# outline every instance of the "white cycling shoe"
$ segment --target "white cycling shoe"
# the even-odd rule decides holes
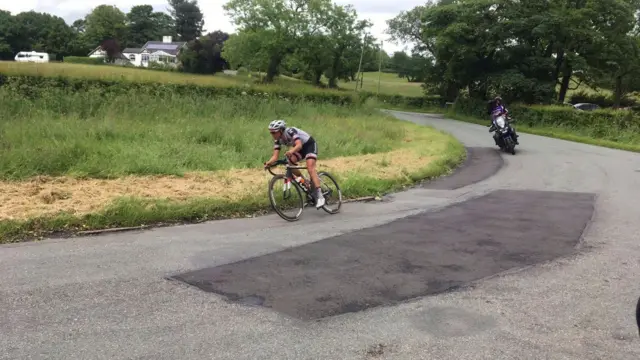
[[[324,206],[325,204],[325,198],[323,197],[319,197],[317,200],[316,204],[316,208],[318,209]]]

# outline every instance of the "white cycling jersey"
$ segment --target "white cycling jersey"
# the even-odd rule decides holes
[[[280,149],[282,144],[290,147],[295,146],[295,140],[300,139],[303,145],[308,141],[311,136],[306,132],[300,129],[294,127],[290,127],[285,129],[280,139],[274,141],[274,149]]]

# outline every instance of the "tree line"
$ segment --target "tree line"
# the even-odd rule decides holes
[[[265,73],[264,81],[271,82],[279,73],[306,79],[319,86],[324,75],[330,87],[336,87],[338,80],[354,81],[359,67],[364,71],[377,71],[381,62],[383,70],[398,72],[410,81],[421,80],[414,74],[421,71],[414,59],[403,53],[394,54],[393,59],[380,48],[380,42],[370,34],[371,21],[360,19],[352,6],[337,5],[330,0],[230,0],[223,6],[226,14],[238,28],[236,33],[230,34],[218,30],[203,35],[203,15],[196,0],[168,0],[169,13],[155,12],[151,5],[136,5],[126,14],[114,5],[99,5],[84,17],[68,26],[62,18],[47,13],[25,12],[13,16],[5,11],[0,11],[0,60],[11,60],[18,51],[40,51],[49,53],[52,58],[60,60],[66,56],[87,56],[89,52],[99,46],[106,50],[109,57],[127,47],[140,47],[149,40],[161,40],[163,36],[172,36],[175,41],[188,41],[188,48],[180,56],[181,70],[196,73],[214,73],[227,68],[242,68]]]
[[[567,91],[583,84],[613,89],[615,105],[619,105],[621,100],[628,92],[640,90],[640,68],[638,22],[639,0],[442,0],[437,2],[433,1],[401,13],[389,21],[387,33],[396,41],[410,42],[414,44],[413,53],[427,62],[422,75],[427,92],[439,94],[451,102],[461,94],[483,100],[499,93],[504,99],[533,103],[565,102]]]
[[[154,12],[152,5],[140,5],[132,7],[127,14],[115,6],[107,5],[99,5],[84,17],[75,21],[70,26],[59,16],[32,11],[23,12],[13,16],[9,12],[0,10],[0,60],[11,60],[18,51],[37,51],[49,53],[55,59],[61,59],[65,56],[84,56],[107,40],[116,41],[118,48],[139,47],[150,40],[161,40],[163,35],[171,36],[176,40],[190,41],[202,35],[203,16],[196,1],[182,0],[169,0],[170,13]]]

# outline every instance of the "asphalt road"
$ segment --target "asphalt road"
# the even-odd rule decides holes
[[[504,166],[495,176],[466,187],[450,190],[419,188],[395,194],[387,202],[347,204],[340,215],[331,216],[321,211],[306,210],[303,220],[291,224],[280,220],[277,215],[157,229],[131,233],[0,246],[0,359],[429,359],[640,359],[640,340],[635,323],[635,305],[640,293],[640,209],[637,192],[640,185],[640,155],[526,134],[521,134],[518,155],[503,154]],[[231,263],[379,225],[481,196],[497,189],[597,193],[595,214],[582,239],[579,254],[474,282],[472,288],[313,321],[300,320],[265,308],[241,305],[167,277],[207,267]],[[493,142],[485,127],[416,114],[395,112],[398,117],[448,130],[468,146],[492,146]]]

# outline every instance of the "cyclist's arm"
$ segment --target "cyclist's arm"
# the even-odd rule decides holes
[[[286,153],[291,153],[300,152],[302,148],[303,145],[301,140],[300,139],[296,139],[295,142],[295,146],[290,150]]]
[[[274,147],[273,154],[270,160],[268,161],[267,161],[266,165],[269,165],[273,163],[279,158],[280,150],[280,145],[278,141],[275,141],[274,143]]]

